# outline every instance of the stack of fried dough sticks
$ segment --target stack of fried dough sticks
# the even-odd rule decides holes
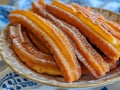
[[[8,31],[7,31],[11,40],[12,46],[14,51],[22,62],[23,62],[29,67],[35,71],[39,73],[42,73],[55,76],[63,76],[66,82],[72,82],[78,80],[81,76],[85,74],[89,74],[93,76],[95,78],[100,78],[104,76],[108,72],[116,67],[119,60],[120,54],[120,28],[119,24],[116,23],[111,21],[106,20],[101,14],[94,13],[91,9],[87,8],[84,7],[74,3],[64,4],[56,0],[52,0],[51,4],[46,4],[43,0],[39,0],[39,2],[34,2],[32,3],[32,7],[29,11],[23,10],[15,10],[11,12],[9,16],[10,22],[8,26]]]

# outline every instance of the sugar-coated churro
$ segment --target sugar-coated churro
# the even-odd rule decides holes
[[[62,73],[62,74],[67,82],[71,82],[77,80],[81,76],[81,72],[80,67],[77,60],[75,56],[71,45],[67,39],[62,32],[61,32],[52,26],[47,24],[51,24],[42,18],[29,11],[19,10],[15,10],[17,11],[12,11],[10,15],[9,14],[9,18],[12,24],[13,23],[20,23],[29,29],[33,34],[37,36],[37,38],[43,38],[49,47],[50,51],[52,52],[57,63],[60,68],[60,69]]]

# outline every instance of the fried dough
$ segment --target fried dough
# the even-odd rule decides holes
[[[87,41],[85,38],[75,27],[68,24],[62,21],[61,21],[50,14],[41,6],[43,5],[40,5],[37,3],[34,2],[32,3],[33,11],[37,13],[46,19],[50,20],[52,22],[64,32],[68,37],[69,38],[73,41],[72,42],[71,44],[75,43],[73,44],[76,44],[71,46],[74,46],[77,57],[85,66],[90,72],[94,77],[98,78],[105,75],[106,72],[110,70],[106,70],[109,69],[105,66],[104,61],[100,55],[95,51]]]
[[[23,61],[27,66],[36,71],[40,73],[43,73],[51,75],[61,75],[61,72],[57,64],[55,63],[54,58],[53,58],[50,56],[43,53],[36,48],[35,47],[30,41],[27,36],[25,32],[22,33],[21,28],[21,26],[19,25],[15,25],[13,26],[9,26],[8,32],[10,33],[9,35],[11,39],[12,43],[12,47],[15,51],[16,55],[17,54],[21,61]]]
[[[71,45],[67,39],[61,31],[56,28],[51,25],[47,25],[49,24],[51,24],[42,18],[29,11],[19,10],[15,10],[17,11],[12,11],[10,15],[9,14],[9,18],[12,24],[13,23],[20,23],[29,29],[31,33],[32,32],[35,36],[36,35],[38,39],[40,38],[44,38],[42,39],[46,41],[44,42],[48,44],[46,45],[48,45],[51,52],[54,56],[56,62],[60,68],[61,71],[63,76],[67,82],[71,82],[79,79],[81,75],[81,72],[80,65],[79,65],[74,53]]]
[[[57,3],[52,3],[55,5],[46,5],[46,8],[48,12],[49,12],[58,18],[63,20],[67,22],[68,23],[72,24],[74,26],[79,29],[79,31],[83,34],[95,45],[106,55],[113,60],[118,60],[120,56],[119,47],[120,43],[119,45],[119,41],[108,32],[106,30],[102,30],[102,33],[104,33],[104,38],[101,36],[97,34],[100,32],[97,33],[82,21],[72,13],[68,12],[71,11],[75,12],[74,11],[74,10],[76,11],[75,9],[71,9],[70,6],[69,6],[62,4],[62,6],[60,2],[60,5],[58,5],[59,3],[55,4]],[[96,25],[93,26],[95,26],[97,25],[94,23],[92,23]],[[55,2],[57,2],[56,0]],[[66,8],[67,6],[67,10]],[[78,14],[80,14],[79,12]],[[111,36],[111,40],[110,38]],[[62,14],[59,14],[60,13]]]

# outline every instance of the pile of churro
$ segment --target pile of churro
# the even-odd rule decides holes
[[[70,3],[66,4],[62,3],[57,0],[53,0],[50,4],[46,4],[44,0],[39,0],[38,2],[34,2],[33,1],[32,6],[33,7],[28,10],[15,10],[10,13],[9,16],[10,23],[8,27],[9,38],[11,39],[12,47],[14,51],[21,61],[27,66],[33,70],[37,72],[54,76],[62,76],[65,80],[67,82],[72,82],[78,80],[83,75],[88,74],[95,78],[100,78],[104,76],[113,69],[117,67],[117,62],[119,61],[120,53],[120,25],[115,22],[111,21],[105,19],[104,16],[98,13],[93,13],[92,9],[81,6],[75,3]]]

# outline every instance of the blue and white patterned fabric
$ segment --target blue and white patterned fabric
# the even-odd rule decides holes
[[[9,68],[8,67],[2,71],[1,72],[1,68],[0,71],[0,90],[61,90],[61,88],[46,86],[41,85],[37,83],[27,79],[23,77],[22,77],[13,71]],[[9,23],[8,16],[8,15],[11,10],[20,9],[27,9],[31,7],[31,5],[30,7],[32,1],[38,1],[36,0],[0,0],[0,30],[1,30]],[[95,7],[102,8],[114,11],[115,12],[120,13],[120,0],[59,0],[66,3],[67,3],[72,1],[76,3],[78,3],[82,5],[92,6]],[[120,82],[110,85],[102,87],[96,88],[78,89],[80,88],[76,89],[62,89],[65,90],[120,90]],[[52,0],[46,0],[47,4],[48,3]],[[1,65],[0,63],[0,68],[3,66],[3,65],[0,61]]]
[[[5,90],[21,90],[28,87],[34,87],[35,86],[36,88],[37,84],[36,82],[33,82],[27,79],[22,77],[16,73],[11,70],[12,69],[7,68],[4,72],[5,73],[2,72],[0,80],[0,90],[2,89]]]

